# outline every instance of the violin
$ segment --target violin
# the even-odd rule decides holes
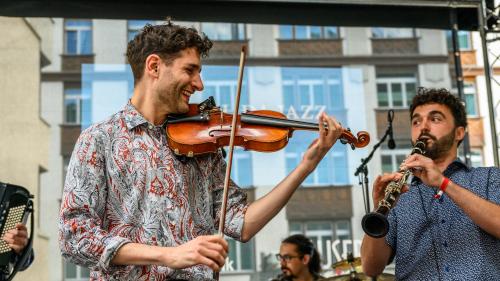
[[[168,144],[175,154],[191,157],[208,153],[214,153],[221,147],[229,145],[233,115],[225,113],[217,106],[216,108],[214,98],[210,97],[200,104],[190,104],[188,113],[181,116],[169,116],[166,131]],[[265,152],[272,152],[277,151],[285,147],[292,136],[294,130],[304,130],[319,131],[319,124],[287,119],[285,115],[279,112],[268,110],[255,110],[240,114],[237,118],[234,145],[242,147],[246,150]],[[369,143],[370,137],[366,131],[359,131],[356,138],[349,129],[344,129],[339,139],[344,144],[350,144],[352,149],[363,147]]]

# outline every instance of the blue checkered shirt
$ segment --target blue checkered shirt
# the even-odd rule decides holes
[[[410,190],[401,196],[397,205],[390,213],[388,217],[390,229],[385,241],[393,248],[395,254],[396,280],[500,280],[500,240],[487,233],[479,227],[445,194],[439,200],[434,199],[435,189],[425,185],[415,176],[411,181]],[[452,181],[479,196],[500,205],[500,169],[495,167],[487,168],[469,168],[461,162],[456,160],[448,166],[444,173]]]

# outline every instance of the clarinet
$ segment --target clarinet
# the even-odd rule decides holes
[[[389,229],[389,223],[387,219],[387,216],[390,210],[401,193],[402,187],[406,184],[407,180],[411,173],[411,169],[401,170],[402,176],[399,180],[390,182],[385,189],[385,197],[380,201],[376,210],[365,215],[362,219],[362,227],[365,233],[370,236],[376,238],[380,238],[385,236]],[[410,154],[419,154],[424,155],[426,147],[425,142],[417,140]]]

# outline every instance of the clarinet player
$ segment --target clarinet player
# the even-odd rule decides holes
[[[445,89],[430,89],[420,88],[410,107],[411,137],[413,145],[418,139],[426,143],[426,155],[412,154],[401,165],[401,170],[411,169],[413,176],[409,184],[404,186],[402,195],[388,214],[389,230],[385,237],[375,238],[365,235],[362,242],[361,255],[364,272],[370,276],[379,275],[387,265],[395,259],[395,272],[397,280],[498,280],[500,272],[500,169],[496,167],[470,168],[457,158],[457,149],[465,135],[467,123],[465,108],[462,101]],[[389,182],[399,180],[401,173],[379,175],[374,182],[372,194],[375,208],[384,197],[384,191]]]

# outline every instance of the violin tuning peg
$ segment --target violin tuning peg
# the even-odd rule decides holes
[[[355,150],[355,145],[352,143],[350,143],[351,149],[354,150]]]
[[[345,129],[350,132],[351,132],[351,129],[349,128]]]
[[[339,138],[340,142],[345,145],[346,144],[349,142],[344,138]]]

